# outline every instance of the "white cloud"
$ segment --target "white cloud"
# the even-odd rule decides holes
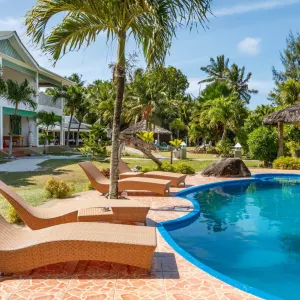
[[[199,95],[200,91],[202,91],[207,85],[207,83],[205,83],[197,84],[204,78],[188,78],[189,84],[190,84],[188,90],[187,88],[187,93],[189,93],[196,97]]]
[[[19,30],[21,26],[21,22],[20,19],[10,17],[6,17],[8,18],[0,19],[0,30]],[[1,0],[0,1],[1,3]]]
[[[242,53],[249,55],[253,55],[254,56],[259,54],[260,48],[261,39],[259,38],[255,38],[247,37],[238,43],[238,50]]]
[[[236,5],[231,7],[223,8],[217,10],[212,13],[217,16],[224,16],[228,15],[241,14],[256,11],[263,10],[267,10],[276,8],[289,5],[292,5],[300,2],[300,0],[269,0],[267,1],[262,1],[254,3],[241,5]]]

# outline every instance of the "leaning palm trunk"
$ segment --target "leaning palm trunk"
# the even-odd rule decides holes
[[[76,143],[76,147],[80,146],[79,145],[79,136],[81,127],[81,123],[83,122],[79,121],[79,124],[77,132]]]
[[[110,166],[110,184],[109,197],[112,199],[118,199],[118,175],[119,153],[119,149],[120,143],[119,138],[120,134],[121,114],[125,85],[125,51],[126,33],[123,34],[119,34],[118,43],[118,48],[117,61],[114,72],[115,79],[117,87],[117,96],[114,109],[114,115],[112,133],[112,148]]]

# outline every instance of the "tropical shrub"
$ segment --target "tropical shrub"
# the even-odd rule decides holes
[[[294,153],[298,150],[300,150],[300,141],[289,141],[291,142],[287,142],[286,145],[289,150],[291,153],[292,154],[296,154]]]
[[[110,169],[108,168],[104,168],[100,170],[103,175],[107,178],[110,178]]]
[[[15,224],[19,223],[23,223],[22,219],[20,217],[14,208],[10,205],[7,213],[7,218],[9,222]]]
[[[73,185],[70,185],[63,181],[62,180],[60,181],[53,177],[46,182],[44,187],[46,191],[47,196],[50,198],[57,198],[61,199],[63,198],[70,197],[74,191],[74,189],[75,189]]]
[[[153,171],[157,169],[156,167],[143,167],[141,170],[142,173],[145,173]]]
[[[160,171],[171,172],[176,172],[176,170],[175,166],[171,164],[168,162],[163,162],[160,168],[159,169]]]
[[[95,190],[91,183],[92,182],[88,182],[86,186],[86,190],[88,191],[91,190]]]
[[[299,158],[291,157],[285,157],[281,156],[283,157],[278,158],[273,162],[273,166],[275,169],[292,170],[300,170],[300,160]]]
[[[178,173],[187,174],[195,174],[195,169],[191,166],[185,163],[181,163],[176,166],[176,170]]]
[[[226,139],[222,139],[217,143],[216,148],[217,152],[222,156],[229,156],[231,154],[232,150],[232,145],[230,141],[231,140],[224,138]]]
[[[153,143],[154,141],[154,133],[152,130],[151,132],[143,131],[144,132],[137,133],[136,136],[142,140],[148,143]]]
[[[249,153],[251,158],[264,161],[264,165],[268,167],[268,163],[273,161],[277,157],[278,143],[278,139],[277,134],[274,128],[266,127],[259,127],[251,133],[248,137]]]
[[[175,139],[169,142],[169,143],[176,148],[177,151],[180,147],[182,142],[183,141],[179,139]]]

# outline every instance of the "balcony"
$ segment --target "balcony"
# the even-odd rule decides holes
[[[39,102],[38,100],[39,105],[47,106],[52,108],[63,109],[63,101],[60,99],[59,99],[55,102],[53,101],[53,97],[46,94],[42,92],[40,92],[39,95]]]

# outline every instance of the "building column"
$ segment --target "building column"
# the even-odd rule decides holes
[[[0,150],[3,150],[3,108],[1,105],[0,110]]]
[[[39,104],[39,74],[37,71],[36,76],[36,81],[35,79],[36,83],[35,89],[36,93],[36,103]]]
[[[63,116],[60,123],[60,145],[64,146],[65,144],[65,138],[64,125]]]
[[[36,124],[35,130],[35,134],[36,146],[39,147],[39,129],[37,125]]]

